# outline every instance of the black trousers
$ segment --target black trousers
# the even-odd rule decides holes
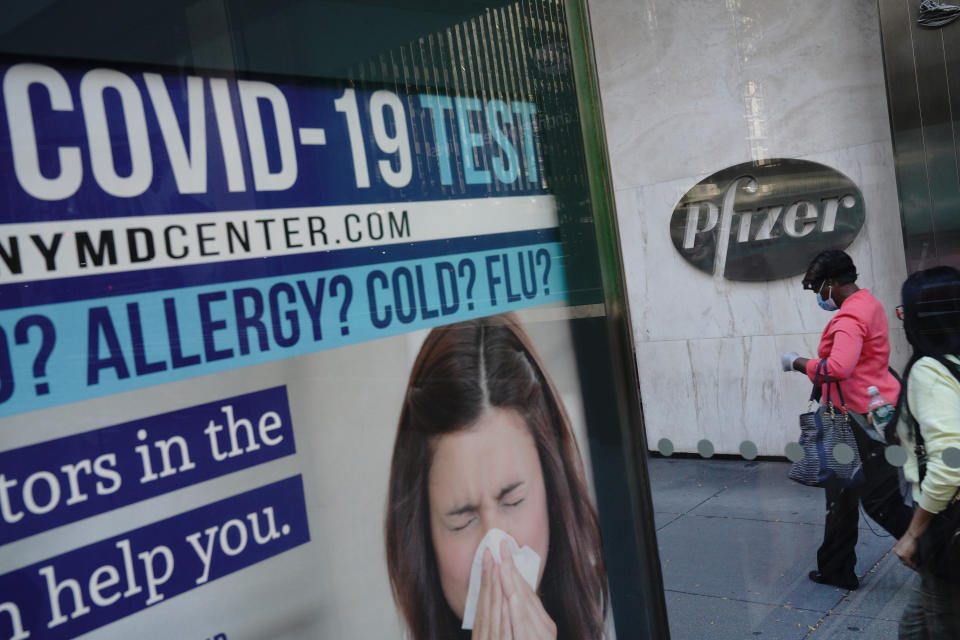
[[[850,581],[856,577],[855,570],[856,558],[855,549],[858,538],[859,502],[863,505],[864,511],[897,540],[906,532],[912,518],[913,509],[905,504],[901,495],[898,471],[884,459],[885,445],[870,438],[861,425],[862,415],[852,415],[851,423],[863,463],[865,482],[858,486],[846,488],[830,487],[825,489],[827,510],[823,543],[817,553],[818,570],[830,582]]]

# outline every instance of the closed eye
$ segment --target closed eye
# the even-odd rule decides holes
[[[497,500],[506,506],[515,506],[522,502],[525,496],[520,489],[526,484],[520,480],[519,482],[515,482],[503,487],[497,496]],[[517,494],[521,494],[519,498],[517,498]]]
[[[466,523],[461,526],[450,527],[450,530],[455,532],[464,530],[477,519],[475,517],[469,519]]]

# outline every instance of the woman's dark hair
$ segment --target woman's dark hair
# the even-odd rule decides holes
[[[821,252],[815,256],[808,267],[803,283],[804,289],[819,290],[825,280],[833,280],[839,285],[855,282],[857,278],[857,271],[851,257],[843,251],[835,249],[828,249]]]
[[[915,355],[936,357],[951,354],[960,354],[960,271],[950,266],[939,266],[912,274],[903,284],[901,292],[904,314],[904,330]]]
[[[607,604],[607,586],[598,519],[587,490],[582,463],[570,424],[555,387],[547,376],[524,331],[512,313],[468,321],[433,329],[426,339],[413,366],[401,413],[391,466],[385,525],[386,559],[394,598],[403,614],[414,640],[435,640],[468,636],[443,595],[431,534],[427,482],[435,440],[442,435],[468,428],[490,408],[510,408],[522,416],[536,444],[545,482],[551,541],[538,594],[546,611],[557,625],[559,639],[592,640],[602,637]]]
[[[910,371],[915,363],[923,357],[932,357],[944,364],[960,380],[960,367],[946,359],[947,355],[960,355],[960,271],[950,266],[939,266],[930,269],[919,271],[909,276],[901,287],[901,299],[903,306],[903,324],[907,339],[914,350],[902,376],[903,382],[894,420],[907,408],[907,384]],[[888,429],[888,439],[895,438],[895,430]]]

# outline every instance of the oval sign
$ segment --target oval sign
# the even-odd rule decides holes
[[[739,281],[761,281],[779,279],[802,274],[816,254],[825,249],[844,249],[853,241],[865,221],[863,196],[855,184],[842,173],[819,163],[794,159],[773,159],[740,164],[724,169],[704,179],[687,192],[674,209],[669,226],[673,245],[689,263],[704,272]]]

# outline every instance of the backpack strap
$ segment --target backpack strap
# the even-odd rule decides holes
[[[926,475],[927,457],[925,447],[925,442],[920,430],[918,421],[911,414],[911,420],[913,424],[913,429],[915,441],[914,451],[918,461],[919,483],[922,484]],[[960,368],[946,357],[941,355],[931,356],[944,365],[957,381],[960,382]]]

